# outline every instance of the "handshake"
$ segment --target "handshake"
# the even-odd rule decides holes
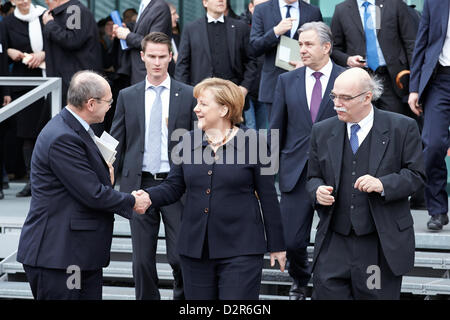
[[[139,214],[144,214],[148,208],[149,208],[152,203],[150,199],[149,194],[143,190],[137,190],[139,191],[134,191],[131,193],[135,198],[135,204],[133,210],[137,212]]]

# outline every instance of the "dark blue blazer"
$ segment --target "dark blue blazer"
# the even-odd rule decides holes
[[[313,125],[309,108],[307,102],[305,83],[305,77],[306,66],[280,75],[276,86],[269,128],[279,130],[279,150],[280,154],[279,175],[280,190],[283,192],[290,192],[295,186],[302,172],[306,166],[308,158],[310,139],[310,135]],[[317,115],[316,122],[335,116],[334,104],[329,95],[333,87],[336,77],[345,70],[345,69],[333,63],[333,68]],[[271,134],[269,130],[269,143],[273,143]]]
[[[449,0],[429,0],[425,1],[417,35],[411,69],[410,82],[409,87],[411,92],[418,92],[421,99],[430,80],[434,70],[439,60],[439,56],[443,47],[447,32],[450,2]]]
[[[259,100],[265,103],[272,103],[274,95],[274,89],[279,75],[287,71],[275,66],[276,51],[280,38],[277,38],[273,29],[282,19],[278,0],[270,0],[256,6],[253,16],[250,37],[250,44],[256,56],[265,55],[264,62],[261,75],[261,79],[259,93]],[[316,21],[323,21],[322,16],[319,8],[311,5],[303,1],[299,1],[300,20],[299,27],[307,22]],[[298,33],[296,33],[293,38],[298,40]]]
[[[250,157],[258,154],[257,146],[255,130],[239,130],[238,134],[223,147],[217,149],[218,160],[214,160],[207,142],[203,140],[201,130],[195,130],[185,135],[179,145],[185,161],[179,165],[175,160],[168,177],[161,185],[146,190],[150,195],[152,206],[159,207],[174,203],[186,192],[186,201],[183,212],[178,242],[178,253],[193,258],[201,258],[204,242],[208,240],[209,258],[214,259],[281,251],[285,250],[280,210],[274,183],[274,175],[261,175],[262,164],[259,158],[252,162]],[[268,148],[265,139],[258,146]],[[256,193],[261,201],[262,216]],[[254,134],[253,139],[245,135]]]
[[[114,218],[112,214],[116,213],[130,219],[135,201],[132,195],[118,192],[111,187],[108,168],[94,142],[79,122],[68,110],[64,109],[46,125],[38,137],[32,157],[31,174],[32,197],[29,212],[22,229],[17,256],[17,261],[27,265],[55,269],[66,269],[71,265],[77,265],[83,270],[97,270],[109,264]]]

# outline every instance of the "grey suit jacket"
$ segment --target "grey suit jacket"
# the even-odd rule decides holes
[[[123,166],[120,190],[124,192],[129,192],[140,189],[145,139],[145,80],[135,85],[121,90],[119,94],[110,134],[120,142],[117,149],[116,163],[120,163],[120,159],[123,157]],[[193,123],[196,117],[192,110],[196,106],[196,101],[193,96],[193,88],[175,80],[171,79],[168,126],[168,148],[169,162],[171,158],[171,151],[178,141],[171,141],[171,135],[175,129],[181,128],[189,131],[193,129]]]
[[[401,0],[376,0],[376,5],[379,9],[380,15],[380,27],[377,31],[377,38],[383,54],[391,78],[394,84],[396,76],[399,72],[410,68],[417,30],[410,17],[407,5]],[[336,63],[347,68],[347,60],[349,56],[358,55],[366,57],[366,45],[364,29],[356,0],[348,0],[336,6],[331,25],[331,29],[334,39],[334,44],[332,58]],[[397,94],[401,96],[402,92],[394,85]]]

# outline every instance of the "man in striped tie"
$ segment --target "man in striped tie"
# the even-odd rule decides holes
[[[362,68],[352,68],[338,75],[329,98],[334,101],[337,116],[315,124],[312,129],[308,166],[307,189],[318,213],[320,220],[315,237],[313,268],[313,299],[338,299],[342,300],[367,299],[400,299],[402,276],[413,268],[415,247],[413,222],[407,198],[423,186],[425,176],[422,155],[422,149],[418,127],[414,120],[402,115],[377,109],[372,103],[382,92],[380,81],[374,79]]]
[[[336,115],[329,94],[335,79],[345,69],[331,62],[330,55],[332,48],[332,36],[329,28],[324,22],[310,22],[305,24],[300,28],[298,37],[301,57],[304,67],[295,70],[281,75],[278,81],[274,96],[273,111],[270,123],[270,129],[280,130],[280,167],[279,178],[281,194],[281,209],[289,264],[288,268],[290,276],[294,279],[289,295],[292,300],[305,298],[307,294],[307,285],[310,279],[310,273],[308,261],[307,248],[309,241],[314,210],[308,194],[305,189],[307,164],[309,144],[309,138],[313,124],[325,119]]]

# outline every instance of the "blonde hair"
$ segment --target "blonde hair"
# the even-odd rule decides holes
[[[233,125],[243,122],[242,112],[244,107],[245,99],[244,95],[238,86],[231,81],[218,78],[207,78],[195,86],[193,91],[194,97],[198,99],[198,98],[203,91],[208,89],[213,95],[216,102],[221,105],[225,105],[228,109],[225,119],[229,120]]]

